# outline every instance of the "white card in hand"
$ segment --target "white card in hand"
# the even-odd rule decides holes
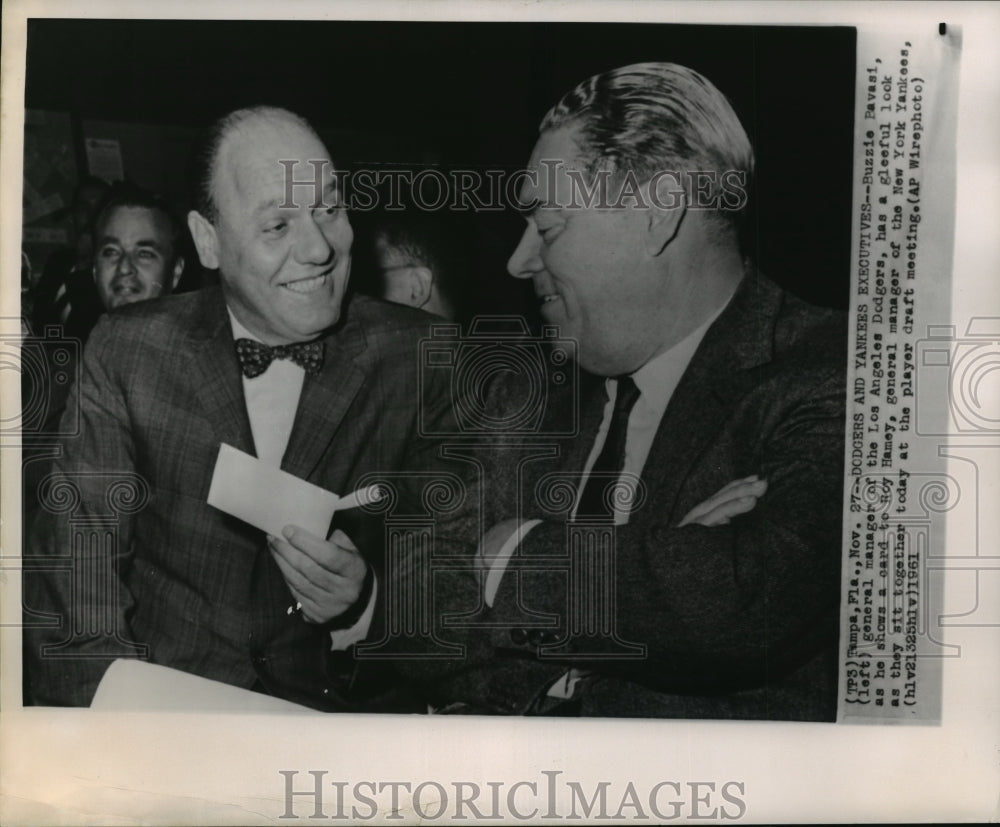
[[[278,538],[286,525],[297,525],[317,536],[325,539],[339,499],[337,495],[263,462],[223,442],[220,448],[207,501],[211,505],[256,527]]]

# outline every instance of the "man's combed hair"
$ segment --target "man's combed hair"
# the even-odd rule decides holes
[[[220,150],[227,137],[247,121],[258,118],[267,118],[293,121],[315,135],[315,130],[304,118],[286,109],[267,105],[257,105],[232,111],[218,118],[203,132],[196,142],[190,158],[189,173],[192,204],[199,213],[213,223],[219,218],[213,185]]]
[[[631,171],[640,183],[662,170],[691,172],[704,171],[720,177],[727,172],[743,173],[747,188],[753,172],[754,160],[752,147],[745,131],[728,100],[712,83],[694,70],[672,63],[647,62],[627,66],[590,77],[567,93],[544,117],[539,128],[540,133],[564,126],[579,126],[581,151],[592,161],[590,172],[607,169],[619,180]]]
[[[175,252],[184,252],[186,228],[181,222],[172,208],[163,197],[130,182],[118,182],[111,186],[101,203],[95,216],[92,230],[96,241],[112,211],[121,207],[140,208],[159,212],[167,221],[171,230],[171,240],[175,246]]]

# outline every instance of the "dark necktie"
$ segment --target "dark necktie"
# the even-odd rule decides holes
[[[324,349],[323,342],[312,342],[296,343],[271,347],[247,338],[240,338],[235,341],[236,351],[243,375],[249,378],[253,378],[265,372],[274,359],[289,359],[309,373],[317,373],[323,365]]]
[[[629,415],[640,394],[639,390],[631,376],[622,376],[617,379],[617,391],[613,412],[604,444],[591,470],[577,507],[577,518],[613,520],[614,514],[612,498],[605,494],[605,490],[615,482],[620,475],[624,463],[626,438]]]

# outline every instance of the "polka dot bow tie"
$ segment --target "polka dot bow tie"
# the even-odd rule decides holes
[[[247,378],[253,378],[265,372],[274,359],[289,359],[301,367],[308,373],[317,373],[323,365],[324,347],[323,342],[309,342],[271,347],[247,338],[239,338],[235,343],[237,356],[243,373]]]

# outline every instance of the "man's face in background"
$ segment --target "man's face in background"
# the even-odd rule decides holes
[[[184,260],[178,253],[175,234],[168,217],[158,210],[137,206],[116,206],[100,219],[96,234],[93,271],[97,290],[102,304],[107,311],[126,304],[154,298],[172,292],[184,270]]]
[[[418,301],[419,293],[413,288],[417,282],[417,276],[414,271],[421,266],[407,251],[391,244],[383,235],[376,237],[374,244],[374,262],[378,281],[376,286],[382,298],[395,303],[419,307]]]

